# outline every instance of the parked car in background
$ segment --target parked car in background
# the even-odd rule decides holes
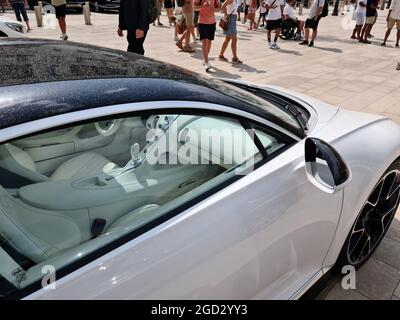
[[[24,25],[21,23],[15,20],[8,18],[4,16],[0,16],[0,37],[24,37]]]
[[[99,0],[93,1],[94,0],[90,1],[90,6],[92,11],[99,12],[106,11],[119,10],[120,4],[120,0]]]

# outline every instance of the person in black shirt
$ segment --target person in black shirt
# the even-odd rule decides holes
[[[144,50],[143,45],[147,32],[149,28],[148,19],[148,0],[120,0],[119,20],[119,24],[117,32],[120,37],[124,36],[123,35],[123,30],[127,30],[127,39],[129,44],[127,51],[132,52],[139,54],[144,55]]]
[[[368,39],[369,36],[374,23],[375,23],[377,15],[377,9],[379,5],[379,0],[367,0],[366,11],[366,17],[365,24],[362,30],[361,36],[359,40],[359,42],[366,43],[371,43]]]

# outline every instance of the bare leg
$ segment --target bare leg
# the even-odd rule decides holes
[[[230,36],[226,36],[221,48],[219,56],[222,57],[223,57],[229,43],[231,39],[231,37]]]
[[[65,17],[60,17],[58,20],[59,24],[62,34],[66,34],[66,24]]]
[[[309,37],[309,28],[305,28],[305,36],[304,41],[308,41]]]
[[[387,29],[387,31],[386,31],[382,45],[386,45],[386,42],[391,32],[391,29]]]
[[[238,59],[237,54],[237,35],[233,35],[235,36],[231,36],[232,42],[231,41],[231,46],[233,57],[233,59],[237,60]]]
[[[399,46],[400,36],[400,28],[398,31],[397,29],[396,42],[396,46]]]
[[[314,29],[312,35],[312,41],[315,41],[316,37],[317,37],[318,33],[317,29]]]

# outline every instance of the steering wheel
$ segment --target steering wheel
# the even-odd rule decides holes
[[[95,127],[98,133],[103,136],[110,136],[117,132],[120,127],[121,122],[117,119],[112,119],[108,120],[105,120],[97,122],[95,122]]]

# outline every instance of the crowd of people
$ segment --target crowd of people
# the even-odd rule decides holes
[[[294,13],[298,0],[120,0],[119,23],[117,33],[122,37],[127,30],[128,51],[144,55],[144,49],[143,45],[151,23],[155,26],[163,26],[160,20],[161,10],[165,9],[169,24],[174,30],[173,38],[177,47],[183,52],[194,53],[195,49],[191,46],[191,41],[201,41],[202,45],[203,66],[207,72],[212,68],[209,62],[210,51],[217,27],[216,12],[221,12],[223,16],[217,26],[221,28],[225,37],[220,49],[218,59],[225,62],[229,62],[225,55],[229,45],[232,55],[231,63],[236,64],[244,63],[238,57],[237,23],[249,24],[247,30],[251,31],[266,27],[267,35],[267,46],[271,49],[281,49],[278,43],[282,29],[293,28],[295,32],[294,40],[301,40],[300,45],[313,47],[318,34],[318,27],[321,20],[329,14],[328,0],[304,0],[309,8],[309,14],[305,21],[298,19]],[[340,0],[339,13],[344,14],[346,3],[352,10],[352,19],[356,22],[351,38],[362,43],[371,43],[369,39],[374,36],[370,34],[378,16],[379,0]],[[397,30],[395,46],[399,48],[400,34],[400,0],[390,0],[390,6],[386,17],[387,27],[382,46],[386,46],[387,39],[395,25]],[[66,11],[66,0],[51,0],[61,31],[61,39],[67,40],[65,15]],[[8,0],[14,11],[18,21],[24,20],[27,26],[27,31],[31,30],[28,17],[24,7],[24,0]],[[154,5],[153,19],[149,22],[149,13]]]
[[[310,1],[310,13],[305,22],[295,16],[294,11],[296,4],[296,0],[250,0],[226,0],[221,4],[220,0],[175,0],[155,0],[157,7],[157,17],[153,22],[153,26],[163,26],[159,19],[162,7],[166,9],[169,25],[174,27],[174,33],[173,38],[177,47],[183,52],[194,53],[195,49],[191,46],[191,38],[195,41],[200,40],[202,44],[203,66],[207,72],[212,68],[209,62],[209,54],[217,27],[215,12],[220,12],[224,15],[217,25],[222,28],[225,38],[222,44],[218,58],[220,61],[229,62],[225,55],[229,43],[232,53],[231,63],[242,64],[237,53],[237,22],[249,23],[248,30],[256,30],[260,27],[264,27],[267,31],[268,49],[280,49],[278,42],[283,23],[296,29],[297,39],[302,40],[299,44],[312,47],[317,36],[319,23],[322,18],[328,16],[328,0],[318,0]],[[145,16],[148,9],[148,0],[121,0],[120,15],[120,21],[117,35],[123,36],[123,30],[128,30],[127,38],[129,43],[128,50],[140,54],[144,54],[143,42],[149,26],[144,23],[138,24],[138,17]],[[143,37],[139,38],[129,30],[140,30]],[[137,15],[132,15],[133,11]]]

